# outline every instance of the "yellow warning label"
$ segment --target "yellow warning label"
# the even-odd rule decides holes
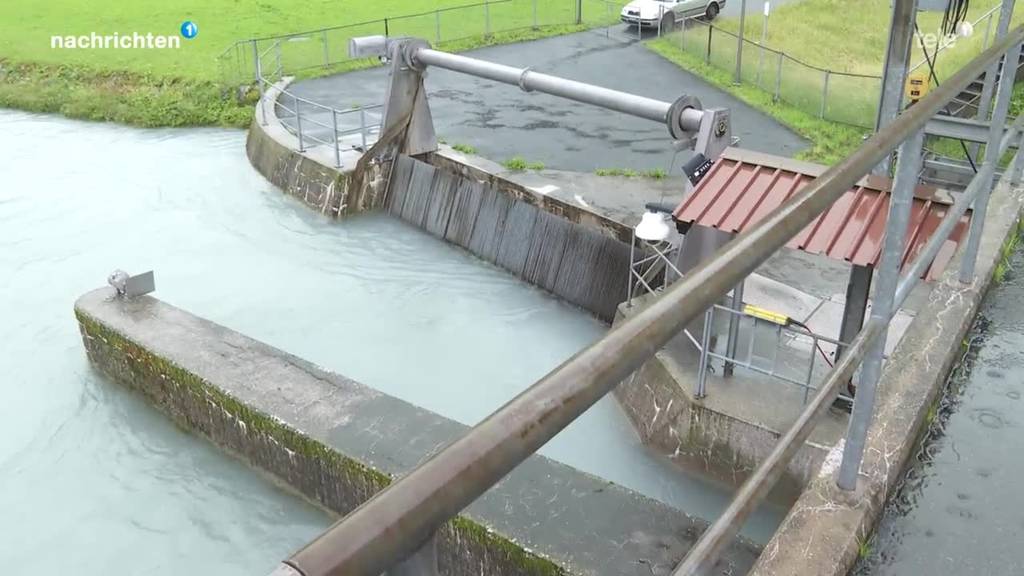
[[[906,87],[906,95],[909,100],[916,101],[924,97],[930,91],[930,75],[926,72],[914,72],[908,77]]]
[[[788,325],[789,321],[789,317],[783,314],[761,308],[751,305],[745,305],[743,310],[746,315],[784,326]]]

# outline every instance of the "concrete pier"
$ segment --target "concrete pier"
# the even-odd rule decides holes
[[[466,431],[466,427],[355,382],[150,297],[129,300],[114,297],[109,287],[89,292],[77,301],[75,311],[91,364],[116,381],[139,392],[182,427],[204,437],[337,515],[345,514]],[[441,573],[448,575],[665,575],[683,557],[707,523],[631,491],[540,456],[533,456],[446,526],[441,539]],[[753,544],[737,541],[719,567],[723,573],[745,574],[760,552]]]

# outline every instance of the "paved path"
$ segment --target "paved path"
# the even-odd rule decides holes
[[[437,130],[450,144],[460,143],[474,146],[482,156],[500,161],[519,155],[552,168],[590,172],[600,168],[666,169],[675,174],[688,152],[681,153],[674,163],[671,142],[664,125],[542,94],[526,94],[514,87],[434,68],[428,72],[427,87]],[[651,52],[637,42],[626,41],[624,36],[613,33],[610,38],[599,30],[517,44],[483,48],[469,54],[511,66],[530,66],[539,71],[670,101],[685,93],[697,96],[706,107],[723,106],[732,109],[735,135],[741,138],[741,147],[790,156],[808,145],[802,138],[768,117]],[[291,89],[299,95],[340,109],[382,102],[387,71],[381,68],[297,82]]]

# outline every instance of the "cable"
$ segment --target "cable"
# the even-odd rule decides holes
[[[917,23],[915,19],[914,29],[929,69],[930,76],[937,88],[941,85],[936,73],[933,59],[923,41],[920,41],[922,37]],[[966,157],[971,167],[972,171],[976,174],[979,172],[974,159],[963,139],[959,139],[962,150]],[[963,2],[965,6],[970,0],[951,0],[951,7],[953,2]],[[948,115],[952,115],[947,105],[942,110]],[[937,45],[935,56],[936,62],[938,55],[938,47]],[[946,23],[944,19],[943,26],[945,27]],[[947,14],[949,9],[948,5]]]

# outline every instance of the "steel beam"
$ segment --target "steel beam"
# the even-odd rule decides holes
[[[520,87],[525,92],[535,91],[601,107],[666,124],[672,136],[681,139],[698,131],[703,117],[699,101],[688,97],[681,98],[675,102],[666,102],[533,71],[529,68],[518,68],[422,47],[414,47],[407,60],[420,67],[433,66]]]
[[[1007,67],[1012,65],[1014,71],[1021,55],[1021,46],[1019,42],[1004,55],[1003,73],[998,86],[995,106],[991,119],[990,132],[983,165],[990,168],[986,173],[986,181],[982,186],[974,203],[971,226],[960,274],[960,280],[964,283],[973,282],[976,261],[987,212],[988,201],[993,183],[995,167],[999,161],[999,144],[1005,134],[1004,129],[1015,81],[1015,74],[1007,72]]]
[[[984,143],[988,141],[990,136],[990,124],[986,121],[961,118],[953,116],[939,115],[933,118],[926,124],[925,131],[927,135],[954,139],[978,143]]]

